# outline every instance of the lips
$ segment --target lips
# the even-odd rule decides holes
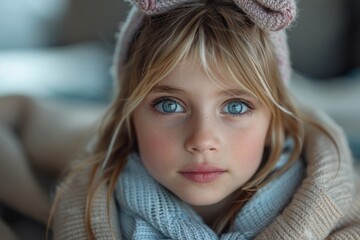
[[[187,179],[193,182],[198,183],[209,183],[214,181],[217,179],[226,172],[226,170],[221,168],[216,167],[207,165],[195,165],[187,167],[179,172],[179,173]]]

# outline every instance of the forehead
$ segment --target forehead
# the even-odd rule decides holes
[[[226,68],[219,65],[216,66],[216,68],[212,66],[206,66],[202,65],[199,61],[193,58],[187,58],[178,63],[174,67],[164,79],[157,83],[152,91],[162,91],[166,89],[169,91],[172,89],[179,89],[186,88],[193,89],[197,91],[205,91],[206,89],[210,89],[218,91],[227,92],[234,95],[248,95],[252,97],[256,98],[256,95],[245,86],[240,77],[236,78],[230,74],[226,73]]]

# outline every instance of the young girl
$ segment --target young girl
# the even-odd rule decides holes
[[[89,148],[89,156],[74,172],[59,192],[55,213],[54,226],[55,239],[277,239],[323,239],[330,236],[336,239],[360,239],[359,215],[360,203],[349,150],[342,131],[322,113],[295,105],[286,86],[290,71],[284,30],[294,18],[296,10],[293,0],[257,0],[159,1],[133,0],[134,6],[121,30],[115,56],[116,94],[99,133]]]

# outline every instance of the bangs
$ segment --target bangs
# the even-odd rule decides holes
[[[135,63],[128,62],[130,68],[134,67],[132,79],[137,79],[136,89],[133,96],[145,95],[158,83],[163,79],[182,61],[188,58],[192,58],[202,66],[206,74],[221,88],[219,80],[228,82],[240,88],[257,99],[274,113],[274,106],[280,107],[280,101],[277,97],[276,86],[281,80],[278,70],[277,59],[267,33],[256,27],[240,9],[233,2],[226,1],[210,6],[203,3],[190,3],[175,9],[168,13],[145,17],[143,26],[136,36],[136,49],[132,49],[130,59],[137,59]]]
[[[220,79],[227,81],[237,86],[256,98],[262,103],[270,107],[269,96],[273,96],[272,91],[268,83],[269,78],[279,78],[278,76],[272,77],[272,73],[269,69],[277,69],[277,66],[268,66],[273,62],[277,62],[274,54],[268,52],[272,49],[266,41],[267,37],[265,33],[254,25],[241,10],[234,6],[226,8],[213,6],[213,8],[201,6],[198,2],[198,7],[190,6],[182,8],[176,9],[169,14],[152,17],[149,23],[152,27],[146,31],[155,31],[160,30],[155,35],[160,37],[150,42],[146,43],[151,52],[148,56],[152,56],[148,63],[143,65],[151,67],[146,69],[148,75],[156,75],[156,83],[160,82],[178,63],[188,58],[192,58],[202,66],[207,75],[216,83]],[[164,27],[165,23],[169,26]]]

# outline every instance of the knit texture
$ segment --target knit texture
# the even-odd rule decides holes
[[[53,226],[55,235],[55,239],[70,240],[77,240],[88,239],[85,229],[85,212],[86,198],[88,189],[87,188],[89,180],[90,171],[86,169],[81,172],[71,181],[71,185],[65,185],[63,191],[64,191],[63,196],[58,205],[57,213],[55,213]],[[113,223],[110,227],[107,212],[107,200],[105,196],[107,195],[107,187],[103,186],[98,192],[94,200],[94,204],[92,210],[91,220],[95,233],[96,239],[113,239],[112,236],[114,233],[115,239],[120,239],[120,235],[118,225],[117,215],[111,215],[109,220]],[[117,212],[114,200],[110,202],[110,212]]]
[[[354,172],[351,156],[344,133],[337,125],[324,114],[317,111],[311,113],[313,118],[321,122],[322,126],[330,132],[338,144],[339,153],[328,136],[317,130],[310,128],[306,130],[306,137],[304,145],[304,159],[306,163],[306,174],[299,187],[293,195],[289,204],[272,220],[270,224],[261,230],[254,239],[276,240],[281,239],[313,239],[350,240],[360,239],[360,183],[358,177]],[[84,221],[84,209],[86,198],[86,190],[89,176],[86,170],[77,175],[75,179],[65,190],[55,214],[54,225],[54,239],[65,240],[83,240],[87,239]],[[110,228],[107,222],[106,205],[106,185],[97,196],[97,200],[93,210],[92,224],[94,228],[97,239],[106,240],[113,240],[110,233]],[[110,220],[114,231],[124,231],[119,227],[118,213],[112,200]],[[117,233],[115,239],[121,239]],[[245,205],[241,212],[245,211]]]
[[[204,224],[202,220],[190,207],[168,191],[152,178],[147,172],[143,166],[137,154],[131,154],[128,159],[128,163],[118,182],[116,190],[115,196],[120,207],[120,228],[125,239],[153,239],[157,238],[166,239],[186,239],[190,240],[197,239],[218,239],[218,236]],[[301,162],[297,161],[289,170],[258,191],[252,200],[247,203],[241,210],[236,219],[234,229],[229,233],[223,234],[219,239],[252,239],[275,218],[288,202],[299,184],[303,176],[303,168]],[[289,152],[285,152],[278,162],[282,164],[286,163],[289,158]]]
[[[329,118],[318,109],[317,112],[313,112],[313,117],[324,123],[324,127],[329,131],[339,147],[339,153],[330,138],[316,129],[312,128],[307,129],[307,133],[305,141],[305,154],[307,161],[306,177],[298,190],[289,206],[285,208],[282,214],[268,227],[263,232],[258,235],[256,239],[324,239],[331,236],[335,239],[341,239],[351,231],[347,229],[341,233],[338,229],[345,225],[350,228],[358,239],[360,239],[360,233],[359,216],[360,208],[353,203],[359,202],[359,196],[354,187],[359,184],[358,180],[355,178],[351,154],[343,131]],[[359,217],[353,218],[354,212]]]
[[[290,24],[296,15],[296,6],[294,0],[233,0],[248,16],[254,22],[261,28],[265,30],[272,31],[278,31],[285,28],[290,25]]]
[[[294,0],[234,0],[235,4],[247,13],[250,19],[255,23],[261,28],[265,30],[273,31],[277,31],[283,29],[289,25],[296,15],[296,6]],[[196,0],[131,0],[136,7],[140,10],[146,14],[149,15],[159,14],[170,10],[178,6],[187,2],[193,2]]]

